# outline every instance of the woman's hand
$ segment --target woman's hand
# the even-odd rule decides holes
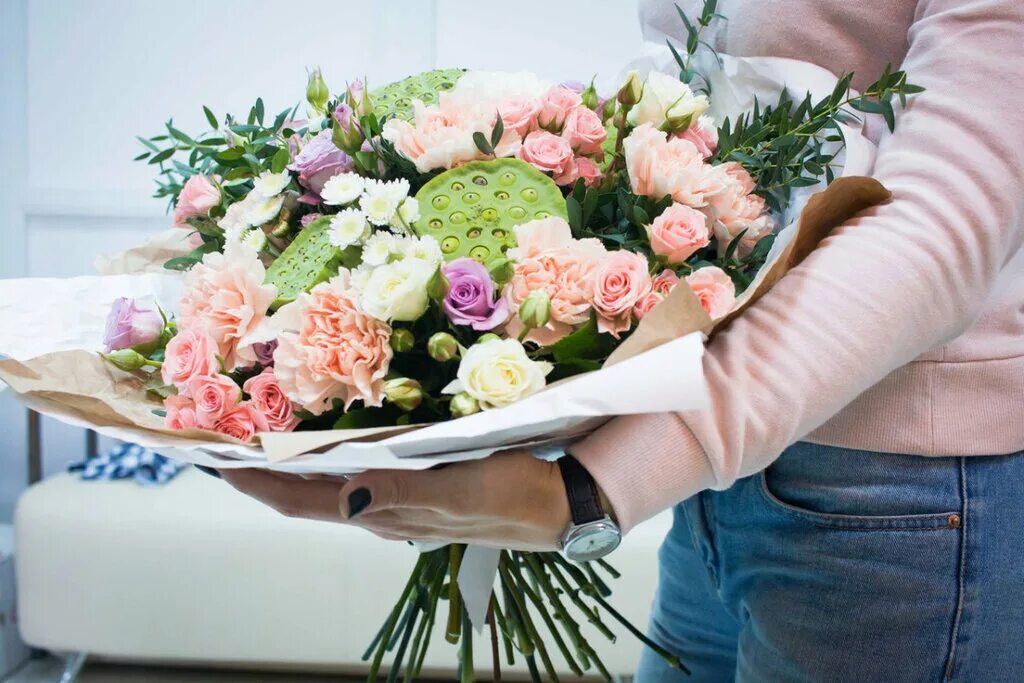
[[[568,501],[557,464],[540,460],[524,451],[511,451],[488,458],[450,465],[442,469],[425,471],[372,471],[357,475],[342,486],[325,479],[309,480],[256,471],[222,469],[221,474],[232,486],[289,516],[348,523],[365,528],[385,539],[436,542],[460,542],[522,550],[554,550],[570,521]]]

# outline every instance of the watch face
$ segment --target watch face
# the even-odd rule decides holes
[[[617,548],[621,540],[621,535],[617,529],[603,525],[597,528],[587,529],[581,529],[579,535],[572,539],[566,544],[565,553],[572,560],[581,562],[590,561],[602,558]]]

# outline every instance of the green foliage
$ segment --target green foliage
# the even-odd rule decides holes
[[[693,85],[696,91],[710,94],[710,83],[691,66],[693,56],[703,47],[707,48],[718,58],[717,53],[711,45],[702,38],[703,31],[708,28],[715,19],[726,19],[723,15],[716,12],[718,0],[705,0],[701,13],[696,20],[691,20],[677,3],[675,7],[678,15],[686,29],[687,37],[682,54],[669,40],[665,41],[680,69],[679,79],[684,82]],[[701,78],[701,84],[696,84],[696,78]]]

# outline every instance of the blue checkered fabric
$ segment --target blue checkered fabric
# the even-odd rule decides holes
[[[82,480],[119,480],[130,479],[143,486],[151,486],[165,484],[176,476],[184,469],[185,465],[135,444],[125,443],[114,448],[106,454],[84,460],[69,467],[69,472],[78,472]]]

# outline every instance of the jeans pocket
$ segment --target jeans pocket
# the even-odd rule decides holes
[[[959,527],[961,523],[959,508],[959,467],[951,460],[940,461],[913,456],[898,456],[800,444],[758,475],[758,489],[769,508],[777,513],[821,527],[852,530],[922,530]]]

